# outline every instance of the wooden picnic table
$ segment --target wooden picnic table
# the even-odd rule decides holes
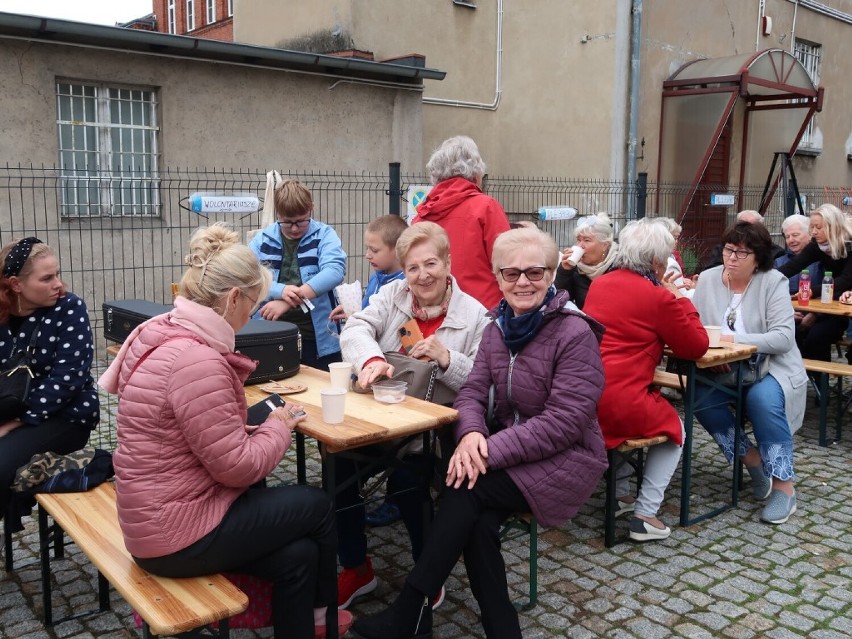
[[[677,359],[669,349],[665,349],[665,354],[676,363],[679,373],[683,377],[684,419],[684,428],[685,432],[682,463],[680,526],[688,526],[713,516],[737,505],[741,470],[739,462],[739,429],[736,430],[730,503],[693,518],[689,515],[690,503],[694,415],[696,410],[695,389],[697,382],[713,386],[727,392],[735,406],[735,423],[742,423],[743,410],[742,391],[742,364],[758,351],[755,345],[727,342],[722,342],[719,348],[709,348],[705,354],[696,360]],[[716,384],[712,377],[704,372],[707,368],[727,364],[738,367],[737,387],[731,388]]]
[[[807,312],[840,316],[852,317],[852,304],[843,304],[836,300],[826,304],[823,303],[819,300],[811,299],[807,305],[802,305],[794,296],[792,303],[794,310],[798,312]]]

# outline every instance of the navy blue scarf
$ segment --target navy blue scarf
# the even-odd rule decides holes
[[[504,298],[499,304],[497,321],[502,331],[503,339],[512,354],[516,354],[529,342],[536,336],[541,326],[546,305],[553,299],[556,293],[556,288],[551,285],[547,292],[541,305],[536,309],[527,312],[521,315],[516,315]]]

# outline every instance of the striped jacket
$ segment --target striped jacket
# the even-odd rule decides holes
[[[344,281],[347,257],[337,233],[331,226],[312,219],[305,235],[300,239],[297,257],[302,283],[311,287],[317,295],[311,317],[316,336],[318,356],[323,357],[340,351],[338,340],[327,329],[328,318],[335,305],[334,288]],[[266,300],[280,299],[285,285],[278,282],[282,259],[282,239],[279,224],[273,223],[254,236],[249,245],[261,262],[271,270],[273,282]]]

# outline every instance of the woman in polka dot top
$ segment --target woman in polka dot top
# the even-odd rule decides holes
[[[93,340],[87,309],[82,300],[66,290],[60,278],[58,261],[51,248],[33,236],[5,245],[0,253],[0,369],[5,368],[11,357],[32,343],[33,349],[29,364],[34,375],[26,411],[16,416],[0,415],[0,517],[4,516],[11,496],[9,488],[17,468],[27,463],[34,454],[50,451],[66,455],[86,445],[91,431],[99,422],[99,401],[91,375]]]

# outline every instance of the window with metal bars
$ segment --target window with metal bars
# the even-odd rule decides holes
[[[57,126],[59,146],[60,181],[60,213],[64,217],[131,216],[158,216],[161,211],[159,187],[157,92],[151,89],[109,86],[104,84],[57,82]]]
[[[804,67],[815,86],[819,86],[820,76],[820,71],[821,55],[822,45],[804,40],[796,39],[794,55]],[[822,144],[817,134],[816,125],[817,114],[811,120],[799,144],[799,150],[804,150],[817,151],[821,150]]]

